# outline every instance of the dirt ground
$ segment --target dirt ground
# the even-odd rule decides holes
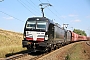
[[[84,53],[82,53],[86,56],[83,57],[88,59],[86,60],[90,60],[90,41],[86,43],[83,43],[83,47]]]
[[[52,52],[49,54],[37,60],[90,60],[90,40],[89,42],[85,41],[83,42],[78,42],[67,45],[61,48],[56,50],[57,51]]]

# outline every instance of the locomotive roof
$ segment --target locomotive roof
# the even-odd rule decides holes
[[[44,20],[48,20],[48,22],[54,24],[53,20],[51,20],[45,17],[32,17],[30,18],[29,17],[27,21],[29,21],[29,19],[34,19]]]

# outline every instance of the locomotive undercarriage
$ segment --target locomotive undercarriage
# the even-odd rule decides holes
[[[32,43],[28,41],[23,40],[23,47],[27,47],[27,49],[31,52],[38,52],[36,51],[43,52],[49,52],[56,49],[61,47],[61,46],[65,44],[63,43],[58,43],[45,41],[43,42],[38,42],[40,43],[36,42],[32,42]]]
[[[27,46],[27,49],[31,52],[38,52],[36,51],[45,52],[46,51],[46,47],[40,46],[34,43],[34,45],[32,44]]]

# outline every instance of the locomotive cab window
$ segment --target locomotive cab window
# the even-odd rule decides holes
[[[37,21],[37,25],[36,29],[46,29],[46,22],[44,21]]]
[[[26,28],[31,28],[35,29],[36,22],[34,21],[27,21]]]
[[[41,29],[46,30],[47,30],[46,24],[47,26],[48,22],[44,20],[40,20],[32,19],[33,20],[28,20],[26,23],[26,28],[31,29],[37,29],[35,30],[39,29],[43,30]]]

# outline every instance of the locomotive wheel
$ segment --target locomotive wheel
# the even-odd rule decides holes
[[[54,45],[50,45],[52,46],[48,47],[48,52],[50,52],[54,49]]]
[[[55,46],[54,44],[54,50],[58,49],[57,48],[56,44]]]
[[[32,50],[29,48],[31,48],[28,44],[27,49],[28,50]]]
[[[54,45],[51,45],[51,50],[55,49],[54,48]]]
[[[57,46],[58,50],[61,46],[61,44],[58,43]]]
[[[28,50],[31,48],[27,47],[27,51]]]
[[[27,47],[27,51],[31,51],[29,47]]]
[[[51,52],[51,48],[49,46],[48,48],[48,52]]]

